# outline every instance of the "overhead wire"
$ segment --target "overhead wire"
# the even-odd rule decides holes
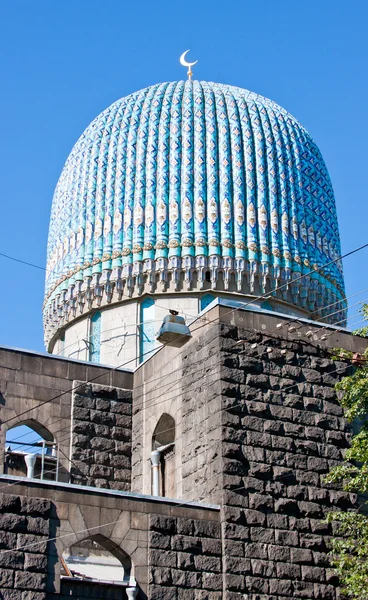
[[[14,439],[15,440],[10,440],[6,443],[11,443],[11,441],[15,441],[30,434],[29,433],[28,431],[27,433]],[[54,433],[58,433],[63,430],[68,429],[69,429],[69,425],[64,428]],[[354,304],[353,306],[355,306],[358,304],[365,302],[365,300],[359,302]],[[334,329],[331,333],[331,335],[337,333]],[[167,373],[166,373],[159,377],[167,377]],[[352,317],[356,317],[361,315],[359,313],[355,315]],[[272,332],[274,330],[268,330],[267,332],[268,334]],[[167,385],[166,383],[163,387],[164,387],[168,386]],[[23,446],[27,446],[26,442]],[[314,339],[314,341],[320,341],[315,339]],[[326,328],[322,328],[323,331]],[[360,322],[358,321],[357,325]],[[333,314],[335,313],[330,313]]]
[[[74,391],[83,385],[90,383],[106,374],[102,374],[80,384],[76,387],[62,393],[21,413],[4,422],[5,424],[37,408],[60,397],[61,396]],[[318,271],[332,263],[351,255],[367,247],[368,243],[363,245],[328,263],[317,269],[314,269],[308,273],[303,274],[295,281]],[[265,298],[266,293],[261,296],[259,296],[246,303],[241,303],[240,307],[233,308],[226,312],[225,315],[236,310],[240,310],[246,306],[252,304],[260,299]],[[211,323],[218,321],[218,318],[212,320],[205,320],[203,324],[191,330],[195,331]],[[133,359],[113,368],[109,372],[120,369],[136,359]],[[287,283],[275,289],[278,290],[290,284]],[[152,353],[152,349],[143,355]],[[270,291],[266,295],[269,295]],[[168,344],[162,344],[165,346]]]
[[[214,413],[215,414],[220,413],[224,411],[231,411],[235,408],[240,407],[244,402],[243,400],[237,403],[232,403],[231,407],[224,407]],[[297,386],[302,382],[295,381],[289,386],[281,390],[273,390],[278,392],[284,394]],[[171,401],[182,395],[180,393],[176,396],[166,398],[160,402],[154,402],[152,406],[156,406],[161,403]],[[196,453],[195,457],[209,451],[214,447],[214,448],[218,446],[217,442],[214,446],[207,447],[200,452]],[[340,372],[343,373],[345,369],[341,370],[338,366],[334,371],[328,371],[329,375]],[[155,433],[158,435],[170,431],[174,428],[169,428]],[[64,456],[69,462],[73,463],[73,460],[69,457],[60,449],[60,450]],[[103,450],[105,451],[95,452],[94,457],[95,458],[100,454],[106,454],[107,450]],[[218,374],[211,373],[216,377],[212,383],[216,383],[218,380]],[[60,443],[66,442],[70,440],[70,435],[64,440],[60,441]],[[175,441],[177,442],[180,438],[184,436],[183,432]],[[75,469],[76,467],[80,471],[79,466],[74,462]],[[260,400],[262,395],[262,390],[259,391]],[[245,353],[241,351],[237,353],[237,355]],[[207,379],[206,385],[211,384]],[[174,472],[179,469],[178,468],[174,469]],[[87,480],[87,477],[82,473],[82,474]],[[171,389],[171,391],[177,391],[175,390]],[[261,358],[262,354],[258,357]],[[211,365],[211,369],[214,367]],[[252,341],[250,339],[249,343]],[[223,364],[223,361],[220,363]]]

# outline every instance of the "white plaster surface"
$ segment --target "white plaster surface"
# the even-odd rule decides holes
[[[100,364],[115,366],[124,366],[133,370],[140,364],[140,346],[141,302],[148,296],[143,296],[139,299],[133,298],[118,305],[106,306],[101,307],[101,331]],[[191,323],[200,311],[200,301],[201,295],[194,293],[190,294],[174,293],[167,293],[161,294],[155,294],[153,297],[155,304],[149,312],[149,317],[153,322],[157,333],[168,310],[177,310],[180,315],[185,317],[187,324]],[[65,340],[63,344],[59,338],[55,343],[51,353],[82,360],[89,360],[88,343],[89,339],[91,313],[77,321],[73,321],[65,328]],[[233,294],[217,294],[223,297],[248,303],[260,304],[250,298],[237,296]],[[274,308],[281,311],[286,310],[285,305],[273,301]],[[291,310],[288,306],[288,311],[297,314],[301,312],[299,309]],[[206,292],[217,296],[216,292]],[[143,356],[143,361],[151,356]],[[156,341],[157,348],[161,345]]]

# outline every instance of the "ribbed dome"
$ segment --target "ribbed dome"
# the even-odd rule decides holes
[[[316,265],[320,266],[340,256],[340,245],[334,198],[329,176],[320,152],[307,132],[289,113],[271,101],[246,90],[226,85],[195,81],[180,81],[152,86],[115,102],[95,119],[77,142],[67,160],[54,194],[49,234],[46,288],[45,326],[58,326],[60,299],[75,311],[82,293],[89,302],[103,298],[110,302],[148,290],[154,293],[158,280],[171,282],[177,288],[202,289],[209,268],[212,285],[246,294],[258,293],[290,281],[290,290],[283,289],[278,296],[311,312],[337,299],[345,298],[341,265],[333,264],[320,274],[293,284],[292,280]]]

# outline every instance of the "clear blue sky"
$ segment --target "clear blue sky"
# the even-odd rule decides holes
[[[186,78],[177,58],[187,48],[191,49],[190,58],[200,60],[195,69],[196,78],[242,86],[272,99],[296,116],[316,140],[326,161],[335,189],[343,253],[368,241],[367,220],[367,90],[367,36],[368,4],[365,0],[311,0],[299,3],[294,0],[233,1],[205,0],[184,2],[143,0],[132,2],[121,0],[3,0],[0,9],[1,113],[0,178],[1,202],[0,251],[45,266],[48,221],[53,191],[66,158],[76,140],[93,118],[116,99],[154,83]],[[43,351],[41,308],[43,299],[44,273],[0,257],[1,286],[0,303],[1,309],[0,344]],[[344,261],[348,296],[368,286],[368,249]]]

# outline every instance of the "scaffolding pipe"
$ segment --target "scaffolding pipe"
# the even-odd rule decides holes
[[[45,446],[45,440],[42,440],[42,449],[41,466],[41,475],[40,477],[42,481],[44,477],[44,464]]]

